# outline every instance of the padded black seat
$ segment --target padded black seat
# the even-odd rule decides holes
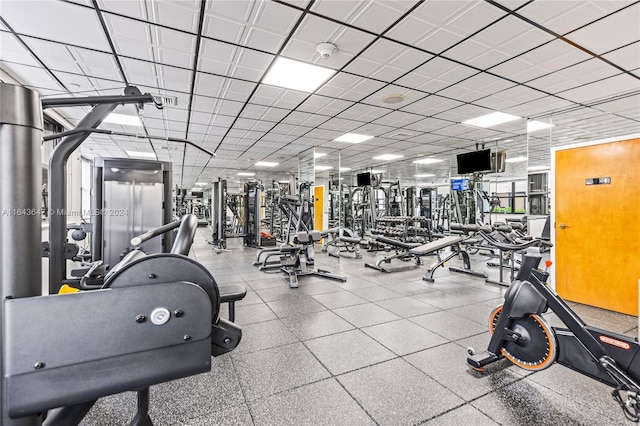
[[[242,285],[238,283],[230,283],[226,284],[219,284],[218,287],[220,295],[220,303],[228,303],[229,311],[229,320],[233,322],[235,318],[235,302],[241,300],[245,297],[247,292],[246,288]]]

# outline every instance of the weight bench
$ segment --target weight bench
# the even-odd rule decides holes
[[[218,284],[218,288],[220,296],[220,303],[228,303],[229,319],[230,321],[234,322],[235,318],[235,302],[241,300],[245,297],[247,292],[246,288],[242,285],[237,283],[230,283],[228,284]]]
[[[444,237],[414,248],[409,251],[412,254],[416,256],[423,256],[435,252],[438,260],[428,267],[423,280],[430,282],[434,282],[433,275],[436,269],[444,265],[449,260],[460,253],[460,250],[452,250],[446,257],[441,257],[439,251],[447,247],[459,243],[464,240],[462,236],[446,236]]]
[[[287,255],[281,257],[281,270],[289,275],[290,288],[298,288],[298,277],[301,276],[313,275],[325,278],[337,280],[345,282],[347,279],[346,277],[332,274],[328,271],[319,269],[315,270],[308,269],[309,261],[309,249],[315,242],[319,242],[322,237],[320,231],[314,231],[304,232],[299,232],[295,239],[296,245],[289,251]]]
[[[388,263],[393,259],[398,259],[402,260],[413,259],[416,261],[416,265],[421,265],[420,257],[410,253],[410,250],[421,245],[418,243],[409,243],[378,235],[374,238],[376,242],[385,244],[388,247],[394,248],[397,252],[393,255],[386,256],[376,261],[375,264],[365,263],[365,267],[367,267],[379,270],[383,272],[392,272],[387,268],[381,267],[382,263]]]
[[[358,259],[362,258],[359,245],[362,241],[360,238],[353,237],[353,232],[350,230],[345,228],[341,229],[337,228],[333,228],[321,233],[322,238],[325,238],[325,242],[323,245],[322,251],[327,252],[329,256],[338,257],[347,253],[353,253],[353,258]],[[334,251],[330,250],[331,247],[337,248]],[[328,239],[330,235],[331,240]]]

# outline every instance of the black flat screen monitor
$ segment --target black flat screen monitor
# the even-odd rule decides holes
[[[372,182],[371,173],[367,172],[368,173],[363,173],[357,174],[357,185],[358,187],[367,186],[371,186]]]
[[[457,174],[467,174],[484,171],[488,171],[492,170],[491,153],[490,149],[486,149],[457,155]]]
[[[204,192],[200,191],[191,191],[191,196],[195,197],[196,198],[203,198],[204,196]]]

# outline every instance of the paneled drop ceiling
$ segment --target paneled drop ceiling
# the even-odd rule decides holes
[[[340,154],[341,166],[354,171],[389,164],[372,157],[390,153],[404,155],[389,165],[396,176],[410,178],[418,171],[412,160],[428,156],[445,161],[420,168],[420,173],[448,174],[451,155],[476,149],[476,143],[507,150],[509,156],[529,155],[529,165],[540,166],[547,162],[550,136],[554,145],[640,132],[640,1],[532,0],[502,0],[473,1],[451,0],[263,0],[78,0],[68,1],[2,0],[0,7],[0,63],[4,80],[13,80],[39,91],[43,97],[121,94],[127,84],[138,86],[142,92],[177,97],[177,105],[158,110],[148,105],[143,111],[144,128],[103,123],[102,128],[165,137],[185,138],[217,154],[215,159],[193,148],[165,141],[94,134],[82,147],[83,156],[127,156],[126,151],[155,152],[159,160],[174,161],[175,182],[184,188],[221,178],[235,178],[238,172],[255,172],[257,178],[277,178],[297,169],[297,154],[312,147],[335,158]],[[277,56],[320,65],[337,72],[312,94],[261,83]],[[485,129],[460,123],[498,110],[523,118]],[[73,125],[89,110],[81,107],[57,109]],[[372,139],[356,144],[333,141],[348,132],[371,135]],[[554,123],[552,129],[527,134],[527,119]],[[326,60],[315,49],[321,42],[332,42],[338,50]],[[383,102],[384,96],[403,94],[404,101],[393,104]],[[258,160],[280,163],[271,170],[254,166]],[[116,112],[135,115],[133,107],[121,107]]]

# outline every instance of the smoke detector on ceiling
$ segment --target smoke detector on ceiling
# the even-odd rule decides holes
[[[400,94],[391,94],[383,97],[382,100],[385,103],[390,104],[394,104],[399,103],[405,100],[405,99],[404,95]]]
[[[316,49],[323,59],[328,59],[331,55],[337,51],[337,47],[333,44],[324,42],[326,43],[321,43],[317,45]]]

